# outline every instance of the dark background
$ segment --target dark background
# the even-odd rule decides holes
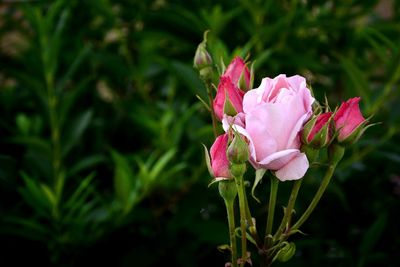
[[[226,66],[235,54],[254,62],[256,88],[264,76],[273,77],[280,73],[304,75],[321,102],[326,96],[332,108],[351,97],[360,96],[363,115],[380,124],[369,129],[358,143],[349,148],[320,204],[302,229],[306,234],[292,237],[297,246],[296,256],[284,266],[400,266],[399,200],[400,194],[400,108],[399,104],[400,54],[400,2],[395,0],[323,1],[206,1],[158,0],[152,1],[104,0],[58,1],[1,1],[0,9],[0,265],[83,266],[223,266],[230,256],[217,250],[217,246],[228,243],[227,225],[224,206],[215,186],[207,187],[211,179],[206,169],[201,142],[210,147],[214,141],[209,114],[195,96],[206,98],[206,90],[192,66],[193,56],[205,30],[209,29],[208,48],[215,62],[225,61]],[[322,175],[312,169],[304,181],[295,209],[303,212],[318,186]],[[265,180],[256,190],[262,204],[251,201],[258,227],[263,230],[269,182]],[[277,211],[286,203],[291,183],[282,183],[279,191]],[[251,171],[246,179],[253,181]]]

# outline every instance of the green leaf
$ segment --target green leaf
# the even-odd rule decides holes
[[[114,187],[117,198],[119,199],[125,208],[129,207],[131,201],[133,201],[130,197],[131,193],[134,189],[133,184],[134,176],[130,164],[127,159],[120,154],[116,151],[112,150],[111,152],[113,160],[115,165],[114,178]]]
[[[68,127],[69,131],[64,134],[66,135],[62,138],[66,141],[64,142],[62,152],[63,156],[66,156],[73,146],[77,144],[80,139],[80,138],[89,125],[92,119],[93,115],[93,110],[89,109],[78,116]]]
[[[96,154],[97,155],[92,155],[85,157],[81,159],[74,165],[70,168],[69,169],[68,174],[67,172],[68,177],[71,177],[76,175],[80,172],[84,170],[86,170],[106,161],[106,157],[104,155]]]
[[[149,174],[151,178],[151,180],[157,179],[157,178],[161,173],[168,163],[172,158],[175,155],[176,151],[175,149],[170,149],[172,150],[167,151],[154,165],[152,169]]]
[[[76,101],[76,100],[81,94],[87,90],[89,82],[94,78],[90,76],[85,78],[81,81],[75,85],[73,90],[65,91],[64,92],[62,100],[60,103],[59,124],[62,129],[64,124],[64,123],[67,118],[69,113],[71,109],[74,105]]]
[[[83,47],[76,57],[75,57],[73,62],[72,63],[69,67],[65,74],[61,79],[57,86],[57,91],[59,91],[59,92],[63,90],[66,84],[73,76],[83,61],[89,54],[89,53],[91,50],[91,46],[88,45],[88,46]]]
[[[57,205],[57,197],[56,197],[54,192],[48,185],[41,183],[40,186],[41,190],[42,188],[43,193],[47,198],[49,203],[51,204],[52,208]]]
[[[25,183],[24,187],[19,188],[19,191],[25,200],[25,202],[31,206],[39,214],[45,217],[49,217],[52,209],[53,204],[52,204],[50,199],[40,185],[33,179],[26,174],[25,173],[21,173],[23,179]]]
[[[92,173],[90,174],[82,180],[81,180],[79,185],[69,199],[66,201],[65,206],[65,207],[69,207],[74,206],[75,203],[79,201],[77,200],[84,198],[85,194],[84,193],[89,187],[92,180],[95,176],[95,173]]]

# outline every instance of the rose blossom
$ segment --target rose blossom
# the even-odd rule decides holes
[[[309,163],[305,154],[300,151],[301,144],[299,134],[304,124],[312,114],[312,104],[314,100],[309,89],[307,88],[305,78],[297,75],[289,77],[285,75],[279,75],[273,79],[269,78],[264,78],[259,88],[254,89],[247,92],[244,97],[243,106],[244,119],[237,120],[233,120],[226,115],[223,122],[225,131],[229,128],[229,124],[235,123],[235,129],[248,138],[251,164],[257,169],[263,168],[275,171],[276,177],[282,181],[299,179],[303,177],[309,167]],[[243,115],[238,114],[241,119]],[[236,124],[235,121],[241,122]]]

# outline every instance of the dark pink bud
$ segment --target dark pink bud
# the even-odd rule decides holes
[[[237,87],[233,84],[231,78],[226,76],[222,76],[219,83],[216,96],[213,103],[214,112],[219,120],[222,120],[224,114],[232,116],[236,115],[238,113],[243,111],[243,102],[244,92]]]
[[[363,131],[364,127],[367,122],[367,120],[363,117],[359,108],[359,102],[361,98],[360,97],[356,97],[350,99],[345,102],[343,102],[337,111],[334,117],[336,131],[338,132],[338,142],[346,142],[351,143],[355,141],[359,138]]]
[[[317,149],[324,147],[330,144],[332,137],[332,133],[331,122],[332,112],[325,113],[313,116],[305,125],[303,129],[302,138],[303,143]]]
[[[211,162],[211,167],[214,177],[217,177],[232,178],[231,174],[229,170],[229,162],[227,158],[227,148],[228,140],[229,138],[227,133],[224,134],[219,136],[218,136],[215,141],[210,150]]]
[[[232,61],[227,68],[223,75],[223,76],[228,77],[229,77],[234,85],[239,88],[243,90],[247,90],[250,89],[250,72],[244,61],[239,57],[237,55]]]

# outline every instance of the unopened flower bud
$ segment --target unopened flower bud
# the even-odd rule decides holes
[[[332,119],[332,112],[328,112],[318,115],[314,115],[304,126],[301,139],[302,139],[302,143],[312,147],[318,149],[325,147],[331,143],[332,139],[332,127],[331,123]]]
[[[210,55],[206,49],[206,44],[204,41],[198,45],[195,55],[194,60],[194,68],[198,69],[200,71],[204,68],[209,67],[212,63],[212,59]]]
[[[212,78],[213,72],[212,63],[212,59],[206,48],[208,30],[207,32],[204,32],[203,40],[198,46],[194,57],[193,66],[199,71],[200,77],[204,80],[209,80]]]
[[[341,104],[334,117],[335,125],[336,130],[338,134],[337,140],[338,142],[346,145],[349,144],[349,145],[357,141],[363,133],[367,127],[365,125],[369,122],[362,115],[359,106],[360,97],[355,97]]]
[[[218,136],[215,141],[210,150],[211,159],[210,162],[212,172],[214,177],[217,177],[232,178],[232,176],[229,170],[229,162],[227,158],[228,133],[227,135],[225,132],[225,134]]]
[[[235,132],[234,137],[232,141],[227,150],[227,156],[229,161],[234,164],[241,164],[246,162],[249,158],[249,152],[248,145],[243,139],[239,133]]]

